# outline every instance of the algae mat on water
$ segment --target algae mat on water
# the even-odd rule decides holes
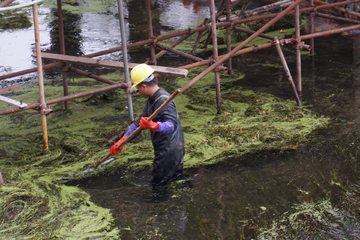
[[[103,209],[93,204],[88,194],[77,188],[63,185],[69,179],[89,177],[98,174],[109,174],[118,170],[151,168],[153,155],[149,132],[144,132],[136,139],[125,146],[122,153],[115,156],[115,161],[101,167],[94,172],[86,171],[109,152],[109,147],[101,147],[108,139],[126,129],[128,125],[128,115],[126,107],[126,98],[122,90],[116,90],[70,101],[71,111],[64,112],[62,103],[51,105],[55,112],[47,117],[50,150],[46,152],[42,151],[42,134],[40,116],[34,111],[27,111],[1,116],[0,127],[0,168],[6,182],[0,189],[0,235],[18,238],[26,236],[33,239],[44,238],[74,239],[84,238],[115,239],[122,235],[118,228],[112,227],[113,218],[109,210]],[[186,154],[184,160],[185,168],[215,163],[230,157],[235,157],[241,161],[241,155],[259,150],[293,148],[305,143],[314,129],[326,126],[328,119],[318,115],[306,107],[297,107],[295,101],[278,98],[268,94],[259,93],[237,86],[236,82],[242,79],[243,75],[221,75],[222,92],[222,114],[217,116],[214,77],[213,73],[208,75],[175,99],[184,130]],[[90,79],[82,78],[69,80],[69,94],[90,90],[104,85]],[[169,77],[160,80],[160,85],[170,92],[183,85],[204,70],[201,68],[190,72],[187,78],[173,79]],[[17,92],[6,95],[25,102],[37,101],[38,95],[36,85],[26,84]],[[62,90],[61,80],[47,80],[45,90],[47,99],[61,96]],[[146,99],[137,94],[133,99],[135,116],[140,114]],[[104,76],[113,80],[119,79],[118,73]],[[0,103],[1,110],[11,107]]]

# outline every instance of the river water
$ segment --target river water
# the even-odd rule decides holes
[[[134,173],[128,172],[120,172],[111,176],[88,179],[76,184],[91,194],[93,202],[111,210],[116,220],[114,225],[122,230],[122,239],[327,239],[359,239],[359,217],[360,189],[358,156],[360,152],[359,114],[360,92],[359,40],[354,35],[352,39],[338,36],[315,39],[315,56],[303,55],[302,60],[303,88],[302,102],[314,111],[331,118],[331,122],[328,126],[313,133],[310,142],[293,149],[284,149],[269,151],[261,151],[214,165],[184,170],[189,176],[190,181],[173,183],[168,200],[160,203],[148,202],[152,190],[146,184],[149,179],[149,170]],[[246,76],[235,83],[255,91],[270,93],[285,99],[292,99],[292,95],[285,75],[282,70],[270,64],[281,64],[274,48],[233,58],[234,71],[242,71]],[[79,15],[69,14],[69,19],[76,19],[73,26],[76,30],[73,38],[78,39],[78,43],[67,49],[75,55],[86,54],[121,45],[120,39],[118,19],[111,14],[84,13]],[[154,3],[154,11],[159,21],[154,26],[155,35],[162,34],[170,30],[194,26],[208,14],[209,10],[204,1],[190,1],[160,0]],[[10,46],[17,39],[24,39],[28,29],[14,32],[1,32],[1,66],[7,66],[13,71],[29,67],[33,64],[29,59],[33,46],[24,47],[19,55],[20,49],[6,53],[3,43],[4,38]],[[143,10],[135,1],[129,1],[127,8],[128,14],[127,27],[137,24],[143,28],[127,28],[129,43],[139,40],[147,25],[138,23],[147,19]],[[56,51],[56,41],[44,31],[41,37],[44,49],[48,51]],[[295,52],[290,48],[286,48],[285,55],[291,72],[295,74]],[[143,54],[135,52],[129,54],[131,61],[144,60]],[[121,54],[115,53],[103,57],[107,59],[122,59]],[[171,65],[178,65],[177,58],[167,56],[166,60]],[[50,26],[48,18],[44,18],[43,29]],[[3,59],[5,53],[9,61]]]
[[[146,202],[152,191],[145,184],[149,179],[149,170],[138,173],[120,173],[107,177],[94,178],[77,184],[92,195],[92,200],[101,206],[111,209],[116,219],[115,225],[123,229],[123,239],[359,239],[359,182],[359,108],[360,79],[358,73],[360,68],[353,64],[357,57],[358,39],[346,39],[340,36],[315,39],[315,57],[302,56],[303,90],[302,102],[321,115],[331,117],[330,125],[313,133],[310,142],[293,149],[285,149],[269,151],[262,151],[226,161],[215,165],[185,170],[191,180],[184,183],[173,184],[169,200],[161,203],[152,203]],[[283,71],[263,64],[281,62],[273,48],[234,59],[235,70],[244,72],[246,76],[237,83],[259,92],[270,93],[285,99],[292,99],[292,94]],[[291,72],[295,71],[295,52],[286,50],[286,56]],[[354,206],[349,206],[349,195]],[[331,204],[331,210],[324,208]],[[290,219],[296,219],[294,224]],[[273,226],[278,226],[270,231]]]

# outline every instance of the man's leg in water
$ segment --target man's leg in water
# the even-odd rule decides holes
[[[173,181],[174,180],[177,180],[182,179],[183,171],[183,158],[182,158],[180,163],[179,166],[175,172],[172,176]]]

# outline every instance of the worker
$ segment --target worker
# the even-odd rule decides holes
[[[183,170],[183,158],[185,153],[183,132],[174,101],[169,103],[157,114],[153,120],[148,121],[148,117],[152,114],[169,98],[170,94],[158,85],[157,79],[153,76],[154,69],[145,64],[140,64],[133,68],[130,74],[133,82],[133,87],[136,87],[143,96],[148,98],[142,113],[136,121],[130,125],[127,131],[120,140],[113,145],[110,149],[111,154],[115,155],[122,151],[122,147],[116,151],[116,149],[126,138],[140,126],[143,129],[151,129],[151,139],[154,150],[154,157],[151,184],[154,189],[166,185],[170,179],[181,179]]]

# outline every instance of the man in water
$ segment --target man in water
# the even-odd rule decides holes
[[[170,94],[162,88],[158,86],[157,79],[153,76],[154,71],[151,67],[145,64],[140,64],[131,70],[131,78],[133,82],[133,87],[136,87],[143,96],[148,98],[142,113],[136,121],[132,123],[123,137],[110,148],[110,153],[114,155],[122,152],[122,147],[116,151],[116,147],[122,143],[128,136],[140,126],[143,129],[151,129],[151,138],[155,155],[153,163],[152,178],[151,183],[154,190],[158,191],[163,188],[169,180],[182,178],[183,164],[183,158],[185,153],[183,132],[174,101],[171,101],[165,108],[161,110],[153,120],[147,121],[148,117],[157,109],[169,98]]]

